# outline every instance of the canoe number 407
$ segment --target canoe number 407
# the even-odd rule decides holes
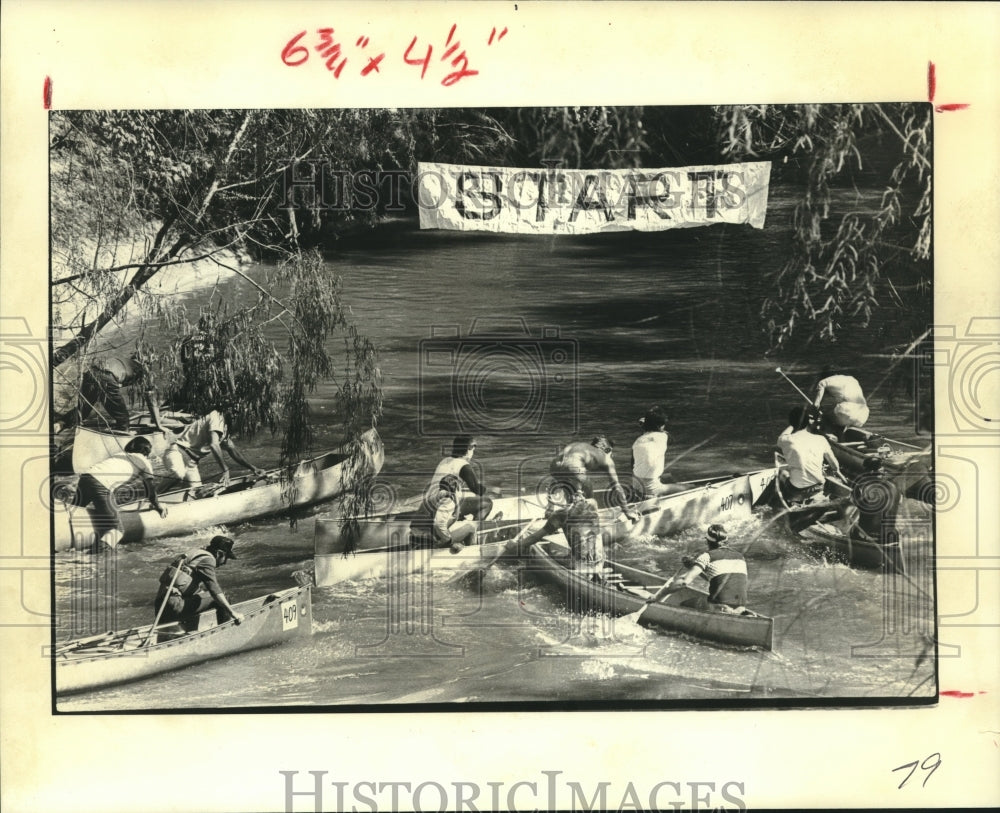
[[[746,498],[744,494],[741,493],[737,495],[731,494],[723,498],[721,502],[721,511],[727,511],[733,509],[734,503],[740,506],[744,505]]]
[[[282,603],[281,608],[283,630],[297,628],[299,615],[297,601],[291,600]]]

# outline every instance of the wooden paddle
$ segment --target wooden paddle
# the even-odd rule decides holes
[[[782,376],[811,406],[813,402],[795,383],[782,371],[780,366],[775,369],[775,372]]]
[[[169,585],[163,600],[157,612],[149,632],[144,640],[139,644],[139,648],[143,648],[147,645],[154,633],[164,610],[169,599],[170,595],[180,571],[180,567],[186,558],[186,554],[182,554],[179,558]]]
[[[640,619],[650,604],[657,602],[666,595],[676,589],[680,589],[680,587],[672,587],[672,583],[683,571],[689,568],[682,563],[681,567],[668,579],[663,584],[658,591],[650,598],[644,601],[643,606],[638,610],[623,617],[632,623],[638,624]]]
[[[506,553],[510,545],[519,538],[520,534],[512,539],[496,541],[497,549],[496,553],[487,560],[482,560],[477,564],[473,564],[466,568],[460,570],[445,583],[449,585],[459,582],[474,573],[478,573],[480,577]],[[478,533],[486,534],[518,526],[523,523],[517,521],[514,521],[491,528],[482,528]],[[525,531],[533,524],[530,522],[525,527]]]

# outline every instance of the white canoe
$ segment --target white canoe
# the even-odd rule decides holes
[[[144,500],[123,505],[119,514],[123,530],[122,542],[133,542],[190,533],[211,526],[241,522],[327,501],[342,493],[361,477],[376,475],[384,463],[384,449],[378,433],[373,429],[361,435],[357,441],[290,467],[274,469],[258,480],[251,475],[233,479],[229,486],[208,497],[184,501],[184,490],[159,495],[160,502],[169,510],[164,519]],[[55,552],[73,549],[91,550],[95,544],[96,534],[89,510],[54,501],[53,543]],[[352,461],[352,453],[356,445],[360,454]]]
[[[432,552],[409,547],[409,519],[372,517],[372,529],[360,531],[360,538],[372,547],[348,550],[341,529],[342,518],[317,518],[314,545],[315,585],[322,587],[350,579],[376,577],[389,573],[416,572],[429,566],[452,570],[475,566],[475,559],[492,561],[499,551],[491,549],[479,551],[472,544],[455,557],[446,549],[437,549]],[[691,484],[688,490],[645,500],[632,505],[640,519],[634,523],[625,518],[620,509],[607,508],[600,511],[602,528],[608,542],[645,535],[668,536],[694,526],[715,523],[738,522],[749,518],[755,505],[774,479],[776,468],[768,468],[745,474],[723,476]],[[510,528],[493,538],[510,539],[529,523],[544,517],[544,509],[536,501],[512,497],[525,503],[520,510],[513,508],[510,516],[504,511],[503,524]]]
[[[305,585],[234,605],[234,609],[245,617],[239,626],[232,621],[217,624],[215,610],[202,613],[198,631],[183,635],[176,623],[162,624],[153,630],[152,625],[65,642],[56,646],[53,653],[56,694],[61,695],[132,681],[228,655],[283,643],[293,638],[312,635],[311,586]]]

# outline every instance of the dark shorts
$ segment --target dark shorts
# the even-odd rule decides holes
[[[74,501],[76,505],[83,507],[92,505],[91,516],[94,527],[99,537],[110,530],[121,527],[118,515],[117,506],[109,490],[99,481],[91,475],[85,473],[80,476]]]
[[[223,623],[232,617],[228,611],[217,605],[211,595],[206,592],[198,591],[188,596],[172,595],[167,599],[158,623],[168,623],[177,621],[184,630],[188,632],[196,631],[199,626],[200,614],[214,607],[216,612],[217,623]],[[154,613],[158,611],[165,595],[165,590],[159,593],[154,603]]]
[[[460,516],[472,515],[474,520],[479,521],[485,520],[492,510],[493,506],[493,501],[489,497],[481,496],[469,496],[462,499],[460,503],[459,512]]]

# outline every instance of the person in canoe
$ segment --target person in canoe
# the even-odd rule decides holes
[[[563,501],[561,492],[551,495],[544,517],[531,522],[506,547],[517,556],[523,557],[534,543],[547,536],[563,532],[570,547],[573,569],[590,575],[593,581],[600,581],[604,579],[605,544],[600,525],[600,516],[597,503],[594,499],[586,497],[582,491],[577,491],[569,504]]]
[[[900,490],[886,474],[882,458],[870,457],[863,461],[863,473],[854,483],[851,494],[851,501],[857,512],[856,516],[850,524],[848,532],[851,539],[862,541],[868,541],[884,544],[895,531],[896,518],[902,496]]]
[[[686,489],[671,482],[670,475],[664,475],[665,457],[668,446],[669,437],[666,431],[667,417],[662,407],[653,405],[639,422],[645,432],[632,444],[632,473],[639,493],[636,498],[643,498],[669,494]]]
[[[596,501],[585,497],[579,491],[572,503],[562,514],[553,515],[555,525],[561,525],[570,547],[573,570],[590,575],[592,580],[599,581],[604,577],[605,546],[600,526],[598,509]]]
[[[258,477],[264,474],[264,470],[256,466],[245,458],[230,437],[224,410],[211,410],[207,415],[196,417],[176,434],[162,425],[157,411],[153,410],[153,418],[158,430],[163,432],[169,444],[169,448],[163,455],[163,463],[174,479],[166,486],[170,489],[183,482],[188,484],[185,499],[196,497],[202,485],[199,463],[210,452],[222,470],[220,482],[223,487],[230,484],[230,470],[223,456],[223,450],[237,463],[252,471]]]
[[[550,474],[553,482],[549,489],[550,493],[562,492],[564,503],[568,504],[574,500],[578,491],[587,498],[591,498],[595,495],[590,476],[597,473],[606,474],[611,486],[610,502],[621,508],[626,517],[633,521],[638,520],[638,514],[629,507],[625,492],[620,483],[612,456],[613,444],[605,435],[597,435],[589,443],[582,441],[573,442],[564,447],[553,460],[550,467]]]
[[[689,570],[682,576],[674,578],[670,585],[674,589],[689,585],[697,578],[702,577],[710,583],[707,598],[688,599],[680,606],[691,606],[691,603],[704,604],[711,610],[741,614],[746,610],[748,587],[748,576],[745,558],[742,553],[724,544],[728,537],[725,527],[719,524],[713,524],[706,530],[706,551],[695,558],[684,556],[682,562]]]
[[[842,477],[839,464],[826,437],[816,432],[816,412],[803,406],[792,407],[788,417],[789,425],[777,438],[777,447],[785,459],[787,466],[781,472],[779,486],[785,501],[791,504],[802,504],[823,492],[828,476]]]
[[[428,495],[433,496],[439,489],[443,478],[450,475],[457,478],[461,487],[459,492],[461,515],[471,515],[475,521],[482,521],[489,515],[493,507],[491,496],[499,498],[502,492],[497,488],[488,488],[479,481],[471,464],[477,445],[475,438],[467,435],[461,435],[454,438],[452,445],[451,455],[444,458],[439,462],[431,479]]]
[[[823,429],[835,434],[838,439],[842,439],[847,427],[862,427],[868,421],[869,409],[860,384],[857,379],[852,376],[826,369],[821,375],[820,379],[816,385],[813,406],[821,411]]]
[[[217,569],[231,559],[237,558],[233,551],[234,539],[220,535],[214,537],[206,547],[194,548],[175,558],[160,576],[158,589],[154,604],[154,613],[161,623],[177,622],[186,633],[198,630],[200,613],[215,607],[218,624],[232,619],[238,626],[244,617],[234,610],[225,595],[217,578]]]
[[[148,380],[148,371],[138,351],[129,356],[110,355],[95,359],[83,373],[76,407],[65,414],[55,416],[55,422],[62,428],[69,428],[80,424],[96,410],[103,412],[110,427],[119,431],[129,431],[130,411],[121,389]],[[147,389],[146,394],[147,405],[151,404],[152,389]]]
[[[424,511],[426,516],[411,525],[412,532],[417,535],[417,543],[424,542],[429,535],[431,547],[449,547],[452,553],[459,553],[470,541],[479,527],[479,523],[472,514],[463,513],[463,483],[457,475],[447,473],[439,483],[436,493],[425,498]]]
[[[91,512],[93,525],[97,534],[95,549],[99,550],[105,545],[115,549],[123,534],[118,512],[118,505],[122,502],[131,502],[124,493],[128,485],[137,481],[142,485],[133,495],[134,500],[147,496],[162,518],[167,516],[167,509],[161,505],[157,497],[149,455],[152,449],[150,441],[144,437],[136,437],[127,443],[122,453],[111,456],[97,463],[80,475],[72,504],[82,507],[92,506]]]

